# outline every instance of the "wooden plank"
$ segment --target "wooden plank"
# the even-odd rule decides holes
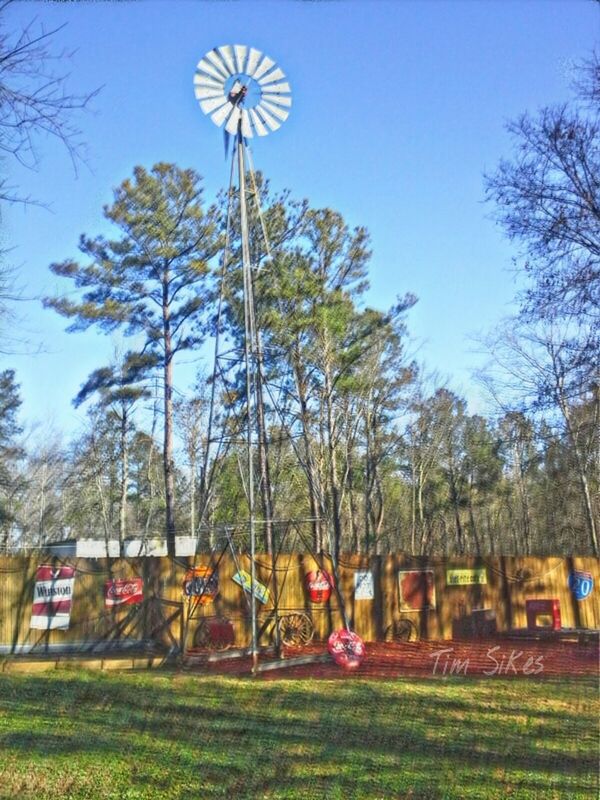
[[[186,653],[183,658],[185,665],[198,665],[221,662],[241,658],[252,656],[252,648],[247,648],[237,649],[214,653]],[[259,657],[268,656],[275,654],[275,647],[262,648],[259,653]]]
[[[277,660],[266,662],[259,662],[254,672],[260,673],[275,670],[320,663],[330,663],[332,660],[330,654],[322,654],[320,655],[310,655]]]

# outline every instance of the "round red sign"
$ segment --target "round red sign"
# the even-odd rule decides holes
[[[363,640],[355,633],[346,629],[341,629],[331,634],[328,641],[328,651],[337,665],[345,669],[350,670],[358,668],[365,656],[365,648]]]
[[[332,577],[326,572],[322,570],[310,571],[306,576],[305,582],[311,602],[318,603],[325,603],[330,598],[334,581]]]

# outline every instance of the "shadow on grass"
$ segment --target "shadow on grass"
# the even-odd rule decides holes
[[[593,708],[574,716],[539,707],[540,699],[569,701],[569,689],[558,683],[554,686],[557,698],[531,685],[531,697],[511,680],[510,686],[495,684],[420,682],[295,682],[263,683],[246,680],[144,675],[111,676],[85,673],[74,675],[0,677],[0,748],[31,761],[101,756],[109,762],[133,764],[129,773],[131,782],[158,790],[180,780],[201,782],[203,795],[255,796],[279,786],[282,797],[334,797],[332,786],[342,798],[375,796],[395,797],[411,788],[413,798],[503,796],[508,781],[533,797],[542,797],[549,786],[561,796],[594,796],[597,763],[594,753],[596,723]],[[482,782],[489,794],[466,794],[464,782]],[[587,685],[578,683],[573,691],[585,694]],[[450,790],[444,781],[455,780]]]

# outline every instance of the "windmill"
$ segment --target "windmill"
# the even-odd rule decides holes
[[[291,89],[284,73],[273,60],[256,49],[241,45],[225,45],[208,52],[198,63],[194,79],[195,95],[203,112],[219,127],[224,126],[227,133],[243,141],[257,135],[262,137],[278,129],[288,116],[291,105]]]
[[[254,588],[257,583],[255,559],[256,548],[253,453],[254,449],[253,421],[255,416],[253,400],[260,414],[262,407],[261,382],[257,380],[256,356],[260,376],[260,341],[255,320],[252,270],[250,260],[246,181],[247,165],[250,164],[250,174],[254,176],[247,141],[255,136],[263,137],[277,130],[288,117],[292,102],[290,86],[284,73],[271,58],[254,48],[243,45],[225,45],[212,49],[199,61],[194,78],[194,92],[202,110],[219,127],[224,127],[226,155],[231,136],[234,140],[234,157],[237,164],[241,235],[244,308],[244,354],[246,377],[247,419],[247,482],[251,567],[251,581],[252,653],[254,669],[257,664],[258,650],[256,598]],[[257,205],[267,248],[268,243],[259,205]],[[259,204],[258,192],[255,187],[255,201]]]

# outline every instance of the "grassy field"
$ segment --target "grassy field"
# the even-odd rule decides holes
[[[341,798],[458,798],[561,798],[596,798],[598,794],[598,688],[595,680],[473,679],[462,678],[380,681],[259,681],[183,675],[168,672],[106,673],[61,670],[37,675],[0,674],[0,798],[139,800],[150,798]]]

